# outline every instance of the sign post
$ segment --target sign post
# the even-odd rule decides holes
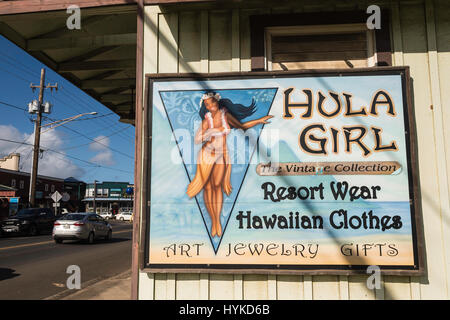
[[[51,199],[55,202],[53,205],[55,209],[55,216],[57,216],[57,209],[60,205],[59,201],[64,197],[57,191],[56,191],[51,195]]]

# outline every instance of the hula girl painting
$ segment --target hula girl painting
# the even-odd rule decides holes
[[[230,179],[231,173],[231,163],[227,148],[227,136],[233,128],[246,130],[260,124],[271,123],[266,121],[274,116],[268,116],[242,123],[241,120],[250,116],[256,111],[256,106],[254,101],[247,107],[241,104],[236,104],[228,99],[221,98],[220,94],[213,92],[207,92],[201,97],[199,114],[203,122],[196,133],[194,143],[203,145],[197,156],[197,168],[195,176],[187,188],[187,194],[191,199],[203,190],[204,203],[211,219],[212,224],[211,229],[211,237],[222,237],[222,228],[220,220],[220,216],[223,204],[223,193],[229,196],[232,190]]]

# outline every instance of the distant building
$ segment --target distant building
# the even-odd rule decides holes
[[[80,212],[85,211],[85,203],[82,201],[85,195],[86,189],[86,183],[78,180],[72,177],[64,179],[64,192],[68,194],[70,198],[67,202],[62,205],[66,208],[71,212]]]
[[[30,173],[19,171],[20,154],[12,154],[0,159],[0,220],[4,217],[15,213],[17,210],[28,206],[29,202]],[[56,191],[63,195],[63,199],[60,203],[60,208],[66,208],[69,212],[80,211],[84,211],[84,205],[86,204],[81,201],[84,197],[87,184],[72,177],[65,179],[47,176],[38,175],[36,183],[35,207],[46,207],[53,208],[53,201],[50,196]]]
[[[11,170],[15,171],[19,171],[20,154],[16,153],[14,153],[7,156],[3,158],[0,158],[0,168],[3,169]]]
[[[134,186],[127,182],[112,182],[104,181],[106,182],[91,183],[87,184],[86,189],[84,202],[86,203],[86,211],[93,212],[94,210],[94,197],[95,199],[97,214],[109,212],[115,214],[126,211],[133,211],[133,195],[127,194],[127,188]]]
[[[29,199],[30,173],[4,169],[0,169],[0,184],[6,186],[14,188],[17,190],[15,196],[19,198],[19,204],[22,206],[27,206]],[[36,181],[36,207],[53,207],[53,201],[50,196],[56,191],[60,192],[62,195],[64,192],[64,179],[40,175],[38,175]]]
[[[18,189],[0,184],[0,221],[4,220],[10,216],[10,212],[14,210],[17,210],[17,205],[15,204],[17,200],[16,194]],[[12,206],[11,203],[15,203]]]

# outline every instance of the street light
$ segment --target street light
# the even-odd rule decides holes
[[[29,198],[29,202],[32,207],[35,205],[36,184],[36,180],[38,169],[38,159],[40,135],[50,130],[65,124],[76,119],[81,117],[85,115],[96,115],[98,112],[93,112],[85,113],[77,115],[64,119],[55,121],[44,125],[40,125],[41,121],[40,122],[41,112],[41,108],[37,108],[39,109],[38,116],[38,120],[35,124],[35,139],[33,156],[31,172],[30,179]],[[50,111],[51,105],[43,106]],[[41,132],[41,128],[49,127],[47,129]],[[30,104],[30,109],[33,105],[34,102]],[[40,102],[42,99],[40,96]],[[44,75],[46,73],[43,71]]]
[[[42,134],[50,130],[65,124],[76,119],[81,117],[85,115],[95,115],[98,113],[96,112],[88,112],[90,113],[85,113],[77,115],[64,119],[55,121],[51,123],[46,124],[41,126],[40,128],[42,128],[50,126],[49,128],[41,132],[41,134]]]

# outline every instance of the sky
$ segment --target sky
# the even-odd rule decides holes
[[[97,115],[86,115],[57,128],[42,132],[40,146],[43,151],[39,160],[39,174],[49,176],[61,178],[74,177],[87,183],[95,181],[119,181],[133,183],[134,179],[134,126],[119,122],[119,116],[103,105],[92,98],[18,47],[0,35],[0,158],[12,153],[20,153],[20,171],[30,172],[32,157],[32,146],[34,139],[34,127],[33,116],[23,109],[28,109],[28,103],[38,99],[38,90],[33,91],[29,84],[39,85],[41,68],[46,68],[46,84],[58,83],[58,91],[45,90],[44,101],[50,102],[53,106],[51,114],[43,114],[52,119],[44,118],[42,125],[61,119],[89,112],[97,112]]]

